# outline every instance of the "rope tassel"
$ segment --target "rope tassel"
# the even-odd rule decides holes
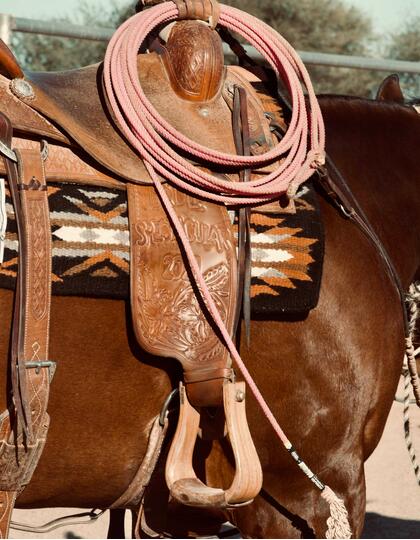
[[[417,369],[416,352],[413,343],[412,337],[411,336],[406,339],[406,352],[408,368],[410,374],[413,391],[417,406],[420,407],[420,383],[418,374]]]
[[[413,391],[417,406],[420,407],[420,383],[417,368],[416,358],[419,352],[415,350],[413,342],[417,327],[417,322],[420,315],[420,283],[416,282],[411,285],[406,299],[409,317],[409,322],[408,326],[409,330],[409,335],[406,339],[406,348],[407,366],[410,374]]]
[[[420,471],[415,448],[411,435],[410,422],[410,383],[411,385],[417,406],[420,406],[420,386],[417,368],[417,360],[420,350],[415,350],[413,340],[417,327],[417,323],[419,316],[420,294],[420,283],[413,283],[410,287],[407,297],[407,305],[409,317],[409,336],[406,340],[406,353],[404,361],[402,374],[404,378],[404,407],[403,412],[405,441],[417,483],[420,487]]]
[[[330,510],[330,516],[327,520],[327,524],[328,528],[326,534],[326,539],[351,539],[352,534],[348,518],[348,514],[343,500],[338,497],[330,487],[326,486],[325,487],[321,495],[324,500],[329,504]]]
[[[337,496],[331,488],[323,484],[323,483],[301,458],[294,447],[290,443],[286,444],[286,448],[301,470],[321,492],[321,496],[330,505],[330,516],[327,520],[328,530],[327,528],[326,538],[331,539],[336,538],[343,539],[347,539],[351,538],[352,534],[348,519],[348,513],[345,506],[344,501],[337,497]]]

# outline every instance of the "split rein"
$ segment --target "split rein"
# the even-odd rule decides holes
[[[344,504],[329,487],[324,485],[301,459],[277,421],[241,358],[213,300],[188,240],[187,236],[162,183],[161,178],[193,195],[230,206],[256,205],[278,198],[286,192],[295,193],[299,186],[311,177],[316,169],[325,164],[325,131],[321,111],[307,71],[302,61],[288,42],[262,21],[235,8],[220,5],[219,24],[244,37],[264,56],[278,77],[286,83],[291,96],[292,112],[289,128],[282,140],[267,153],[259,156],[249,156],[226,154],[204,147],[178,132],[155,110],[142,90],[138,75],[137,54],[148,35],[157,27],[179,19],[178,8],[174,2],[168,1],[135,15],[119,28],[109,44],[104,63],[104,84],[110,106],[124,134],[143,160],[164,208],[178,234],[202,297],[233,359],[279,439],[303,471],[316,486],[330,506],[331,516],[328,520],[327,538],[350,538],[351,533]],[[227,181],[201,170],[182,157],[180,152],[215,165],[255,170],[277,161],[279,162],[277,169],[263,178],[245,183]],[[309,95],[307,104],[304,91]]]

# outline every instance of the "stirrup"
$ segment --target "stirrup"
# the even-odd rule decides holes
[[[235,476],[229,489],[212,488],[204,484],[197,476],[193,468],[192,460],[200,423],[200,413],[189,402],[184,385],[180,383],[180,413],[177,429],[169,453],[166,466],[166,481],[172,497],[180,503],[190,506],[227,508],[250,504],[262,489],[262,471],[260,463],[249,429],[246,417],[245,400],[245,383],[239,382],[225,381],[223,391],[226,429],[235,459]]]

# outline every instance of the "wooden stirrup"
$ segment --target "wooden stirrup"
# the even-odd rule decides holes
[[[259,459],[247,423],[245,404],[245,383],[239,382],[226,381],[224,385],[224,404],[226,423],[226,428],[235,459],[235,476],[229,489],[225,490],[207,486],[198,478],[193,468],[192,460],[200,423],[200,413],[189,403],[184,385],[180,384],[180,414],[177,428],[167,461],[166,470],[166,481],[172,497],[181,503],[190,506],[226,508],[240,506],[251,503],[258,494],[262,487],[262,471]]]

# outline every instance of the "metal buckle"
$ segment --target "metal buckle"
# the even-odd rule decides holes
[[[35,369],[37,375],[38,374],[40,373],[41,369],[46,368],[48,368],[49,374],[49,381],[51,382],[54,376],[56,369],[56,362],[52,361],[30,361],[25,363],[25,368],[28,369]]]

